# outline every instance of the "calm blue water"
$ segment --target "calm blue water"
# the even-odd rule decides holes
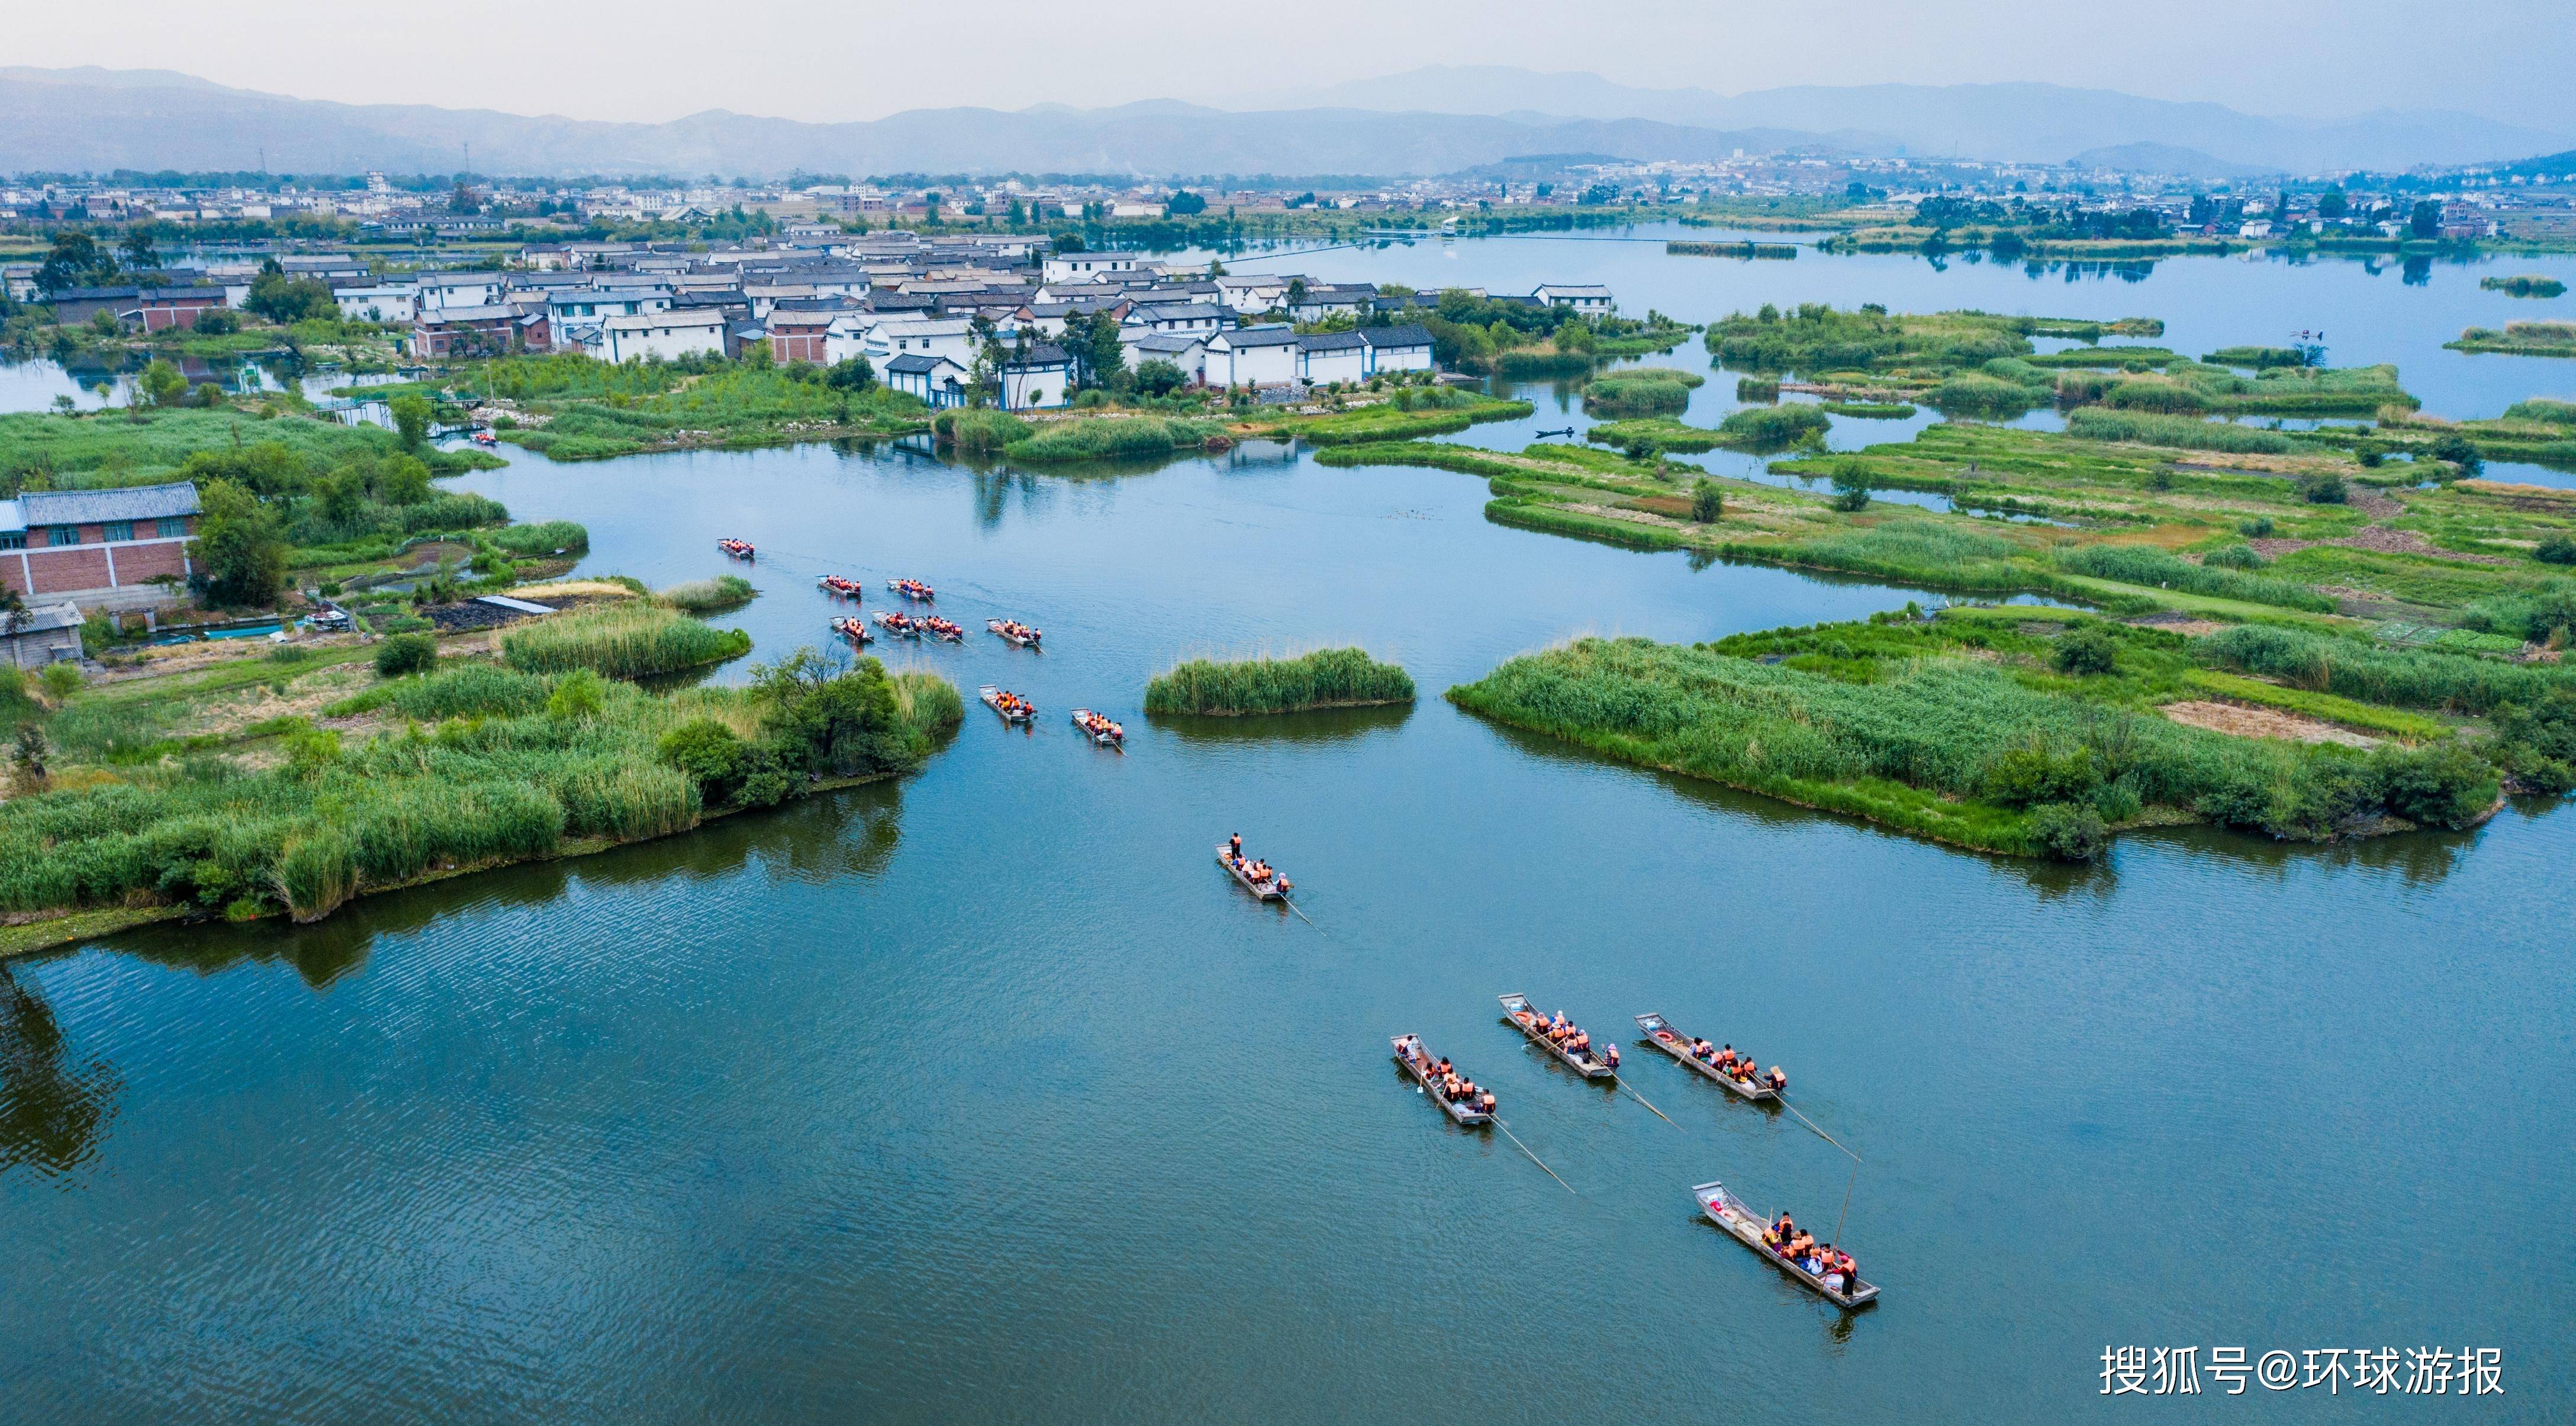
[[[1588,630],[1680,640],[1896,606],[1907,591],[1613,549],[1487,525],[1482,482],[1434,470],[1327,470],[1274,447],[1123,478],[1059,479],[818,447],[555,467],[532,457],[465,481],[527,517],[587,521],[597,570],[666,582],[721,572],[716,535],[757,542],[763,597],[736,617],[767,657],[824,634],[817,573],[926,578],[972,642],[896,656],[1036,699],[1035,729],[1008,733],[981,709],[922,775],[590,859],[511,870],[361,902],[318,926],[162,928],[0,968],[0,1420],[1307,1421],[1400,1412],[1427,1420],[2068,1421],[2155,1411],[2097,1396],[2104,1345],[2499,1346],[2508,1394],[2455,1405],[2262,1392],[2202,1409],[2248,1420],[2565,1420],[2570,1399],[2572,914],[2576,816],[2518,807],[2477,833],[2300,849],[2197,830],[2129,839],[2095,872],[1991,861],[1583,756],[1461,715],[1436,695],[1516,652]],[[1237,723],[1143,719],[1142,682],[1175,657],[1345,642],[1402,660],[1427,694],[1415,708]],[[1495,1019],[1502,992],[1527,991],[1609,1035],[1649,1009],[1786,1066],[1795,1102],[1867,1161],[1861,1171],[1793,1118],[1756,1111],[1640,1052],[1627,1081],[1675,1121],[1546,1064]],[[1693,1217],[1690,1185],[1711,1178],[1818,1227],[1837,1216],[1885,1301],[1847,1320]],[[1499,1093],[1504,1119],[1570,1190],[1500,1137],[1452,1130],[1384,1058],[1398,1031],[1417,1031]],[[1308,922],[1249,901],[1209,861],[1208,844],[1235,830],[1299,881]],[[1089,748],[1062,721],[1080,703],[1127,721],[1125,756]],[[1017,653],[979,631],[990,614],[1041,624],[1047,652]]]

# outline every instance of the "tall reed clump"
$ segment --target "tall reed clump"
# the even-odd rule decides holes
[[[953,409],[940,412],[932,421],[934,438],[952,444],[959,452],[973,454],[997,454],[1014,442],[1026,439],[1031,432],[1028,423],[1002,412],[985,409]]]
[[[571,520],[554,520],[524,525],[514,525],[491,531],[486,538],[505,554],[522,558],[551,554],[558,551],[575,554],[588,551],[589,543],[586,527]]]
[[[2357,640],[2293,629],[2244,624],[2194,640],[2194,656],[2201,662],[2365,702],[2484,715],[2505,704],[2537,705],[2559,690],[2576,690],[2576,670],[2562,664],[2519,664],[2431,650],[2393,649]]]
[[[737,657],[751,648],[751,636],[739,630],[718,630],[666,607],[639,601],[599,606],[549,617],[514,628],[502,640],[503,656],[511,668],[527,673],[550,674],[585,668],[614,677],[633,678],[680,671]]]
[[[658,596],[664,603],[686,614],[699,615],[726,611],[749,603],[759,592],[747,579],[735,574],[724,574],[712,578],[679,583],[659,591]]]
[[[2071,573],[2143,586],[2169,588],[2208,596],[2329,614],[2335,610],[2334,601],[2295,581],[2249,573],[2239,569],[2195,565],[2159,550],[2142,546],[2096,545],[2063,548],[2055,554],[2059,567]]]
[[[1069,462],[1110,459],[1143,459],[1167,456],[1177,450],[1198,449],[1225,428],[1219,422],[1140,416],[1053,421],[1008,444],[1004,451],[1011,459],[1035,462]]]
[[[1781,450],[1820,438],[1830,429],[1831,419],[1817,404],[1792,403],[1776,406],[1743,408],[1729,414],[1716,427],[1719,442],[1734,448],[1753,451]]]
[[[1347,706],[1411,702],[1416,695],[1413,680],[1402,667],[1373,660],[1364,650],[1354,647],[1319,651],[1295,658],[1249,660],[1220,663],[1201,658],[1182,663],[1149,681],[1143,706],[1148,714],[1244,715]]]
[[[2067,433],[2085,439],[2244,454],[2283,454],[2295,449],[2292,441],[2281,433],[2178,416],[2087,407],[2068,414]]]

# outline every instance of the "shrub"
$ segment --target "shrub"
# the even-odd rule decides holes
[[[2101,813],[2092,805],[2060,802],[2034,808],[2031,819],[2031,833],[2039,848],[2052,858],[2071,862],[2083,862],[2098,859],[2107,849],[2109,838],[2108,828]]]
[[[2467,438],[2455,432],[2440,435],[2431,446],[2433,458],[2454,464],[2462,476],[2476,476],[2483,470],[2483,458],[2477,447]]]
[[[373,661],[378,676],[389,679],[430,672],[438,661],[438,647],[434,635],[422,633],[407,633],[388,637],[379,647]]]
[[[2051,662],[2058,671],[2078,676],[2107,674],[2114,671],[2116,664],[2116,643],[2108,633],[2097,626],[2085,625],[2071,630],[2059,637],[2051,656]]]
[[[2417,824],[2457,830],[2472,824],[2493,805],[2500,791],[2495,769],[2484,759],[2455,742],[2419,749],[2383,747],[2376,758],[2376,768],[2388,811]]]
[[[560,678],[547,699],[546,710],[549,717],[564,721],[576,721],[595,717],[600,713],[606,698],[606,683],[598,674],[588,669],[577,669]]]
[[[2209,552],[2203,558],[2204,566],[2243,570],[2258,570],[2266,567],[2270,562],[2249,544],[2230,544]]]
[[[2276,525],[2270,516],[2260,516],[2240,523],[2239,532],[2250,539],[2271,538],[2275,533]]]
[[[2345,504],[2348,500],[2348,490],[2344,481],[2338,476],[2330,474],[2304,476],[2298,483],[2298,489],[2303,499],[2310,503],[2321,504]]]
[[[1989,800],[2009,808],[2061,802],[2087,794],[2102,780],[2100,768],[2091,753],[2082,747],[2062,748],[2036,736],[2031,741],[2001,751],[1986,767],[1979,791]]]
[[[1717,522],[1723,515],[1723,491],[1715,480],[1701,476],[1692,483],[1691,517],[1694,522],[1704,524]]]
[[[2576,540],[2563,533],[2546,537],[2539,542],[2534,551],[2534,558],[2544,563],[2563,566],[2576,565]]]
[[[656,748],[661,760],[681,770],[697,784],[703,798],[712,805],[731,801],[739,788],[750,749],[727,724],[712,718],[696,718],[665,734]]]

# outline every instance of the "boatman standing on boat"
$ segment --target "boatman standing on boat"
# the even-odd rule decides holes
[[[1242,840],[1239,832],[1230,836],[1229,843],[1230,853],[1234,861],[1239,865],[1242,859]]]

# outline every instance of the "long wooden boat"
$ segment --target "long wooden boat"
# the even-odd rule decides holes
[[[1420,1085],[1425,1095],[1437,1105],[1458,1125],[1469,1127],[1491,1124],[1492,1115],[1481,1108],[1462,1102],[1452,1102],[1436,1082],[1434,1076],[1436,1061],[1423,1049],[1420,1036],[1408,1034],[1391,1037],[1393,1057],[1406,1074]]]
[[[832,619],[831,626],[834,632],[854,644],[862,647],[873,639],[862,621],[854,617]]]
[[[717,547],[728,556],[735,559],[752,560],[757,555],[754,546],[749,542],[727,537],[716,541]]]
[[[1868,1305],[1879,1296],[1879,1286],[1860,1279],[1846,1284],[1847,1290],[1839,1293],[1826,1285],[1822,1278],[1771,1249],[1763,1240],[1769,1224],[1726,1190],[1721,1183],[1714,1181],[1693,1186],[1693,1195],[1703,1214],[1767,1261],[1829,1301],[1847,1309]]]
[[[1570,1069],[1588,1079],[1612,1077],[1616,1072],[1594,1052],[1573,1053],[1550,1041],[1545,1032],[1547,1022],[1525,995],[1513,993],[1500,996],[1504,1020],[1522,1033],[1533,1043]]]
[[[927,615],[915,622],[924,634],[952,644],[962,642],[965,631],[963,627],[934,615]]]
[[[936,592],[929,586],[917,581],[908,582],[898,579],[887,579],[886,584],[888,589],[910,600],[922,602],[931,602]]]
[[[1030,723],[1032,716],[1032,709],[1024,703],[1018,707],[1006,706],[1002,701],[1002,690],[992,685],[979,686],[978,695],[980,700],[1002,717],[1006,724],[1019,725]]]
[[[992,618],[987,621],[988,630],[1018,647],[1034,649],[1041,646],[1042,631],[1024,626],[1015,631],[1008,627],[1009,621],[998,618]]]
[[[1230,847],[1224,842],[1216,845],[1216,858],[1242,886],[1261,900],[1284,900],[1285,893],[1275,872],[1271,877],[1257,880],[1241,867],[1237,866],[1230,855]]]
[[[823,575],[818,578],[818,587],[831,597],[863,601],[863,587],[858,581],[837,575]]]
[[[1070,720],[1073,725],[1098,746],[1123,747],[1123,732],[1113,731],[1096,731],[1087,724],[1087,719],[1096,716],[1088,709],[1077,708],[1071,711]]]
[[[889,611],[878,611],[871,616],[878,625],[897,637],[917,639],[921,636],[921,628],[917,622],[901,614]]]
[[[1718,1083],[1731,1093],[1750,1102],[1760,1103],[1778,1100],[1776,1092],[1768,1086],[1747,1080],[1740,1081],[1690,1052],[1691,1038],[1675,1030],[1665,1018],[1657,1014],[1640,1014],[1634,1019],[1647,1038],[1646,1042],[1670,1055],[1685,1066]]]

